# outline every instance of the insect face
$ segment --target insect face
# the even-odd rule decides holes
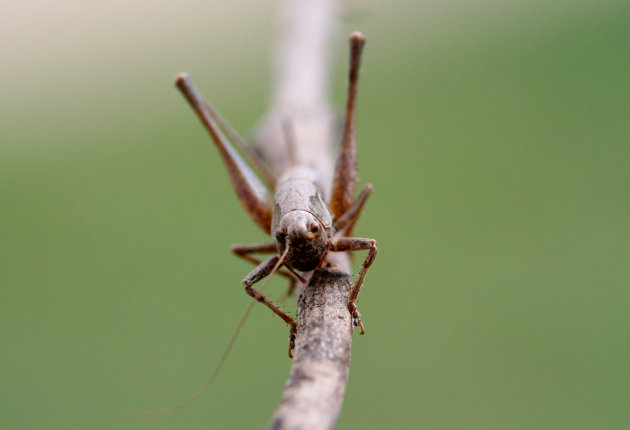
[[[328,248],[328,234],[325,228],[313,214],[304,210],[295,210],[288,213],[280,220],[275,237],[279,253],[283,253],[289,247],[286,259],[288,264],[292,267],[298,270],[307,271],[314,270],[325,255]]]

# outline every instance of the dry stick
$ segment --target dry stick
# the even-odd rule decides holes
[[[337,142],[339,134],[333,113],[327,101],[330,56],[333,44],[339,41],[335,37],[336,3],[331,0],[283,0],[282,17],[277,50],[275,78],[270,109],[257,131],[255,141],[258,150],[277,172],[285,171],[290,161],[287,154],[294,152],[301,161],[316,170],[326,190],[330,190],[333,172],[333,142]],[[274,415],[270,429],[327,429],[333,427],[340,412],[349,373],[353,327],[347,305],[351,286],[351,274],[348,256],[332,252],[328,258],[328,266],[315,271],[307,286],[301,285],[296,289],[298,320],[298,332],[293,361],[280,404]],[[291,143],[297,146],[288,152],[285,126],[288,122],[292,131]]]
[[[351,277],[345,272],[328,269],[320,270],[314,273],[309,284],[300,295],[298,301],[298,328],[295,352],[289,378],[286,383],[282,399],[269,428],[274,429],[328,429],[334,426],[341,408],[346,387],[349,371],[353,328],[347,306],[348,297],[351,289]]]

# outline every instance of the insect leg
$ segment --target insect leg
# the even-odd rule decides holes
[[[229,123],[211,103],[207,99],[203,98],[203,101],[210,115],[214,119],[221,129],[227,136],[229,140],[235,144],[238,148],[249,160],[257,169],[261,173],[264,178],[266,183],[272,188],[274,188],[276,183],[276,177],[256,151],[249,145],[245,141],[231,126]]]
[[[258,253],[277,253],[277,248],[275,242],[271,242],[267,243],[245,244],[235,244],[230,246],[230,249],[235,255],[253,263],[257,265],[261,264],[262,260],[252,256],[251,254]],[[293,278],[291,274],[285,270],[278,270],[278,273],[286,277],[291,279]]]
[[[346,236],[350,236],[354,226],[361,214],[367,199],[373,190],[373,186],[371,184],[367,184],[353,204],[343,215],[334,222],[335,229],[340,237]]]
[[[355,282],[348,301],[348,308],[353,318],[353,325],[361,327],[361,334],[364,334],[364,328],[358,311],[355,303],[361,286],[367,271],[372,264],[376,256],[378,249],[376,240],[367,238],[345,237],[334,241],[331,247],[331,251],[350,251],[369,250],[368,254],[363,264],[356,281]]]
[[[187,74],[181,73],[176,79],[176,84],[193,108],[213,139],[226,165],[229,174],[239,199],[254,222],[266,232],[270,232],[273,207],[272,201],[265,187],[251,169],[245,162],[223,134],[213,118],[202,96],[194,86]]]
[[[275,242],[270,242],[268,243],[242,244],[236,244],[231,246],[230,249],[234,254],[257,265],[261,264],[261,260],[250,255],[254,253],[277,253],[277,248]],[[289,270],[278,270],[277,273],[286,277],[291,281],[287,291],[283,296],[288,296],[294,290],[294,282],[296,279],[306,284],[306,280],[296,273],[293,269],[289,268]]]
[[[365,40],[362,34],[357,32],[350,35],[350,65],[346,109],[340,151],[336,162],[330,204],[331,209],[336,218],[342,216],[352,204],[355,196],[357,180],[357,154],[355,136],[355,109],[359,70],[362,50]]]
[[[244,286],[246,293],[260,303],[262,303],[270,309],[277,315],[290,325],[290,330],[289,339],[290,343],[289,348],[289,356],[292,357],[292,351],[294,347],[297,330],[297,325],[294,319],[271,301],[260,292],[253,289],[252,285],[269,275],[277,264],[281,257],[279,255],[275,255],[268,258],[251,271],[244,279],[242,282]]]

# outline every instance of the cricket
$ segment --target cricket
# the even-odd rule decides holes
[[[362,335],[365,331],[361,316],[355,304],[366,274],[377,254],[377,241],[370,238],[352,237],[352,231],[372,190],[372,184],[366,185],[356,199],[357,178],[357,154],[355,134],[355,110],[360,63],[365,39],[361,33],[357,32],[350,35],[350,64],[346,104],[339,153],[336,161],[329,201],[325,201],[322,186],[314,170],[293,160],[283,172],[271,172],[257,153],[243,141],[214,107],[198,91],[186,73],[180,73],[174,81],[197,115],[219,150],[238,198],[253,221],[274,239],[266,243],[232,245],[231,249],[234,254],[257,265],[242,281],[245,291],[253,300],[210,379],[194,398],[172,409],[178,409],[193,401],[212,384],[251,308],[257,302],[262,303],[289,325],[289,357],[293,357],[297,328],[296,320],[262,293],[263,286],[257,290],[253,288],[256,283],[277,273],[290,279],[289,293],[298,281],[306,282],[299,272],[307,273],[324,266],[328,252],[351,252],[364,250],[368,252],[349,295],[347,306],[353,325],[360,328]],[[264,181],[259,178],[243,157],[259,170]],[[263,261],[252,254],[272,254]],[[289,147],[292,139],[287,139]]]

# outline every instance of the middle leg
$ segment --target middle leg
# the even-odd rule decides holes
[[[337,232],[336,234],[340,237],[347,236],[352,236],[352,230],[363,210],[365,204],[373,189],[372,184],[367,184],[350,208],[340,217],[334,220],[334,226]]]

